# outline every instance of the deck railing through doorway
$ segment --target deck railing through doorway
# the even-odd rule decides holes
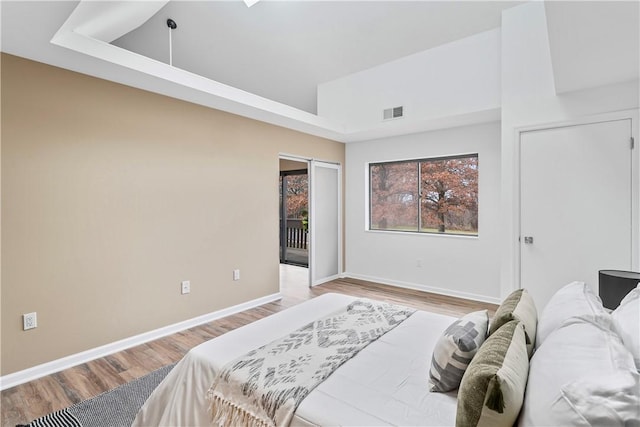
[[[291,248],[304,249],[308,249],[308,233],[304,228],[301,219],[287,219],[286,236],[286,241],[287,247]]]

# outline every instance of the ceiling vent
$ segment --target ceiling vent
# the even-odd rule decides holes
[[[403,117],[403,106],[399,106],[397,107],[389,108],[384,110],[383,113],[383,119],[386,120],[394,119]]]

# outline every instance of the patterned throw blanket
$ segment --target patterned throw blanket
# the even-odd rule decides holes
[[[343,364],[365,347],[395,327],[413,314],[415,310],[400,306],[361,299],[354,302],[328,316],[310,323],[288,335],[250,352],[226,365],[221,371],[207,393],[213,424],[220,426],[288,426],[298,405],[311,391]]]

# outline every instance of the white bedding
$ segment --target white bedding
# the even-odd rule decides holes
[[[407,320],[367,347],[343,365],[318,387],[311,392],[298,408],[291,425],[400,425],[451,426],[455,425],[456,393],[433,393],[429,391],[428,373],[433,347],[445,328],[456,319],[448,316],[418,311]],[[193,348],[175,367],[144,404],[134,421],[133,426],[199,426],[210,425],[206,394],[218,371],[227,363],[243,354],[274,340],[316,319],[332,312],[357,298],[336,294],[326,294],[237,329]]]

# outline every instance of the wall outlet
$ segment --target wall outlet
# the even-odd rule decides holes
[[[240,270],[238,269],[234,269],[233,272],[233,280],[236,281],[240,280]]]
[[[190,281],[182,281],[181,284],[181,294],[189,294],[190,292]]]
[[[28,330],[33,329],[37,327],[37,315],[36,311],[31,313],[23,314],[23,330]]]
[[[422,259],[417,259],[416,263],[416,267],[421,268],[422,266]]]

